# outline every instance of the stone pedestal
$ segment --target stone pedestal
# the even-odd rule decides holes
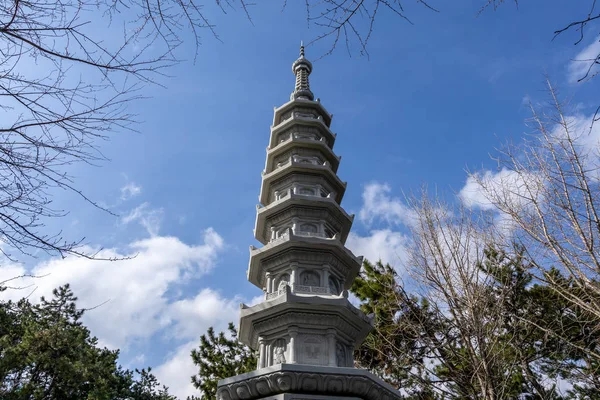
[[[360,400],[395,400],[401,398],[399,392],[372,374],[364,370],[351,368],[326,367],[292,364],[280,364],[222,380],[218,382],[217,400]]]

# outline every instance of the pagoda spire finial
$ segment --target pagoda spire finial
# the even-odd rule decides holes
[[[312,63],[305,58],[305,52],[303,43],[301,40],[300,49],[300,57],[292,64],[292,70],[296,77],[295,88],[290,97],[291,100],[298,99],[314,100],[314,95],[310,89],[309,76],[312,71]]]

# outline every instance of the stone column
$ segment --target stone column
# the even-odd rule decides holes
[[[276,238],[276,230],[274,226],[273,226],[270,228],[271,232],[271,241],[275,240]]]
[[[266,275],[267,283],[267,291],[268,293],[272,293],[272,279],[271,274],[272,273],[268,272],[264,275]]]
[[[291,266],[290,281],[290,285],[293,291],[294,293],[295,291],[295,286],[298,279],[297,272],[298,268],[298,264],[297,262],[293,262],[289,265]]]
[[[324,281],[321,286],[327,288],[329,287],[329,282],[330,266],[327,264],[325,264],[321,267],[323,267],[323,279]]]
[[[294,326],[291,326],[288,330],[289,332],[290,338],[289,347],[290,345],[289,358],[289,363],[293,364],[297,363],[296,356],[296,340],[298,328]]]
[[[266,350],[265,346],[264,339],[263,337],[259,337],[258,342],[259,340],[259,362],[258,367],[260,368],[264,368],[265,366],[265,359],[266,353],[265,355]]]
[[[329,356],[328,365],[334,367],[336,366],[336,359],[335,338],[335,330],[331,329],[329,329],[327,334],[328,342],[328,347],[329,351],[328,352]]]
[[[297,231],[298,226],[298,218],[294,217],[292,220],[292,233],[295,235]]]

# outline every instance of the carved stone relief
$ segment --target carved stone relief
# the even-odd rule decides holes
[[[282,271],[288,267],[291,262],[298,262],[298,260],[302,260],[302,264],[308,266],[318,267],[324,264],[328,264],[340,274],[345,276],[349,271],[349,266],[344,263],[334,255],[328,252],[322,251],[318,251],[315,249],[307,250],[295,249],[265,260],[261,264],[261,271]],[[297,279],[297,283],[301,283],[301,281]]]
[[[347,347],[343,344],[339,342],[337,343],[336,344],[336,362],[338,367],[347,367]]]
[[[288,231],[289,231],[290,227],[289,225],[285,225],[281,227],[278,227],[276,230],[276,234],[274,238],[272,238],[273,240],[276,239],[284,237],[288,235]]]
[[[290,281],[290,275],[286,273],[281,275],[276,279],[275,284],[275,290],[279,291],[284,290],[285,286],[288,286]]]
[[[298,359],[300,364],[319,365],[326,365],[326,355],[324,351],[325,346],[322,338],[317,336],[308,335],[304,335],[300,337],[299,355]]]
[[[297,189],[297,194],[305,195],[309,195],[314,196],[316,193],[316,188],[308,186],[302,186]]]
[[[320,157],[316,156],[304,156],[294,155],[293,157],[293,161],[297,163],[304,164],[319,165],[323,165],[324,162]]]
[[[276,169],[284,166],[288,164],[292,160],[296,163],[318,165],[324,165],[326,157],[319,151],[314,149],[310,149],[299,147],[292,149],[276,156],[273,160],[273,168]]]
[[[340,291],[340,285],[338,280],[334,277],[332,277],[330,276],[328,280],[328,286],[330,290],[330,293],[334,294],[339,295]]]
[[[304,223],[300,225],[300,229],[298,229],[302,232],[311,233],[317,233],[319,229],[318,229],[317,225],[310,223]]]
[[[324,176],[309,176],[297,173],[293,173],[279,180],[274,181],[270,187],[271,195],[270,201],[275,200],[274,192],[278,192],[278,197],[281,198],[286,197],[290,188],[294,185],[299,186],[315,187],[318,183],[322,188],[321,196],[326,197],[333,190],[330,182]]]
[[[294,134],[293,134],[295,139],[306,140],[313,140],[317,141],[321,139],[321,136],[318,135],[314,133],[307,133],[299,132]]]
[[[317,391],[319,395],[330,396],[337,398],[355,397],[366,400],[398,400],[402,398],[401,394],[393,388],[385,384],[367,372],[361,375],[350,375],[320,372],[316,373],[303,371],[282,370],[260,375],[251,378],[220,385],[217,391],[217,400],[252,400],[265,399],[283,393],[295,393],[300,395]],[[312,398],[309,394],[306,399]]]
[[[300,284],[306,286],[320,286],[320,277],[318,273],[313,271],[303,271],[300,275]]]
[[[325,140],[322,134],[318,128],[313,126],[307,126],[295,125],[279,133],[276,139],[276,143],[280,143],[288,140],[292,136],[297,139],[312,140],[318,141]]]
[[[301,108],[297,107],[287,111],[281,115],[280,122],[281,123],[293,117],[296,118],[305,118],[317,119],[321,116],[317,111],[311,108]]]
[[[272,365],[282,364],[286,362],[285,356],[285,352],[287,347],[286,340],[282,338],[275,340],[273,351],[273,360]]]

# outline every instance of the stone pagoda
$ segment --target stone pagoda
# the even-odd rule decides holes
[[[371,320],[348,301],[348,291],[360,269],[363,257],[356,257],[344,245],[351,228],[354,216],[348,215],[340,205],[347,185],[336,176],[340,159],[333,151],[336,135],[330,129],[332,117],[314,96],[308,81],[313,66],[305,57],[304,46],[300,46],[300,57],[291,65],[297,81],[289,102],[275,109],[260,193],[254,235],[264,246],[260,248],[251,247],[248,280],[264,292],[263,302],[251,307],[242,304],[238,339],[259,353],[258,370],[219,381],[217,396],[219,400],[255,399],[274,400],[326,400],[341,399],[390,400],[400,398],[399,393],[367,371],[353,368],[353,351],[360,345],[372,328]]]

